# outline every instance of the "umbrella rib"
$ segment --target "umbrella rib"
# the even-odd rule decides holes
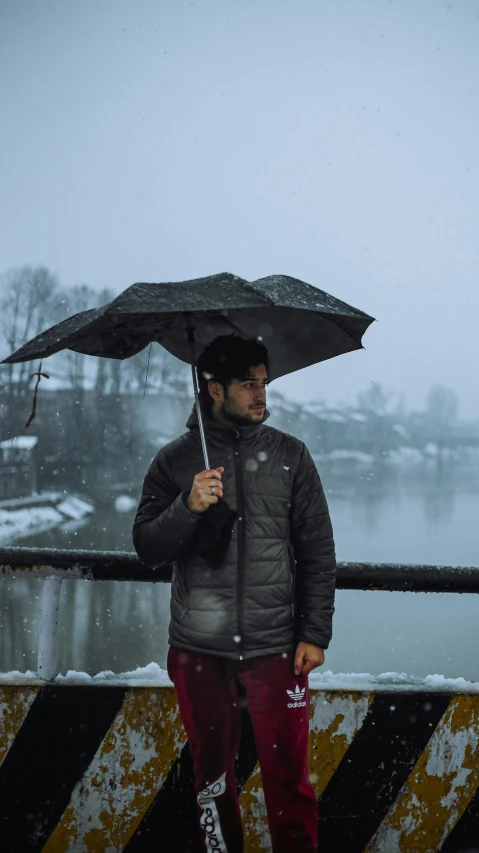
[[[330,314],[325,315],[326,312],[319,312],[323,318],[328,320],[328,321],[336,324],[341,330],[344,333],[358,346],[358,342],[356,339],[338,320],[333,318]],[[362,343],[360,339],[359,345],[362,349]],[[362,337],[364,333],[360,336]]]
[[[245,337],[244,332],[232,321],[227,316],[223,316],[223,318],[226,324],[227,324],[240,334],[243,337]]]
[[[323,319],[327,320],[337,325],[341,330],[345,334],[355,343],[356,347],[363,348],[362,342],[360,340],[358,344],[358,342],[354,336],[336,319],[332,315],[325,312],[313,312],[314,314],[319,315],[323,317]],[[225,323],[229,325],[236,331],[244,337],[244,334],[240,328],[232,321],[227,316],[223,316]]]

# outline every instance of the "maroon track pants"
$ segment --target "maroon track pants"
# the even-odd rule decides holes
[[[188,739],[194,765],[194,773],[202,840],[205,851],[223,853],[243,853],[243,833],[233,764],[239,747],[241,720],[240,693],[244,696],[253,727],[262,777],[269,826],[274,853],[317,853],[317,806],[307,767],[309,724],[309,697],[307,676],[293,676],[294,653],[263,656],[241,662],[170,647],[168,655],[168,673],[175,686],[180,714]]]

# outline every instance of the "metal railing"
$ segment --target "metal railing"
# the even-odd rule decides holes
[[[171,563],[151,568],[141,563],[133,552],[69,550],[18,547],[0,548],[0,575],[4,577],[12,576],[33,578],[47,581],[42,588],[37,667],[39,677],[46,680],[53,678],[56,673],[58,646],[58,628],[61,587],[63,580],[120,581],[166,583],[171,581],[173,567]],[[337,589],[370,591],[375,590],[409,592],[462,593],[479,593],[479,567],[458,567],[408,564],[378,564],[341,562],[337,568]]]

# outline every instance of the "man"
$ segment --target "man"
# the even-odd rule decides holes
[[[259,342],[223,335],[205,348],[197,363],[211,470],[202,471],[202,450],[196,409],[187,421],[188,432],[161,449],[147,473],[133,531],[134,544],[141,561],[151,566],[174,560],[169,637],[168,672],[175,686],[181,715],[192,754],[202,840],[206,851],[243,852],[243,834],[233,767],[240,737],[241,701],[246,702],[255,735],[274,853],[312,853],[317,850],[317,807],[307,768],[309,721],[308,673],[322,663],[331,637],[335,578],[335,552],[329,512],[317,470],[304,443],[265,424],[269,361],[266,348]],[[224,559],[215,571],[195,551],[195,540],[208,509],[223,498],[238,513]]]

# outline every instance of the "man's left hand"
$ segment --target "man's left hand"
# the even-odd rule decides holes
[[[310,671],[324,663],[325,657],[324,650],[316,645],[300,642],[297,647],[295,655],[294,666],[294,673],[296,676],[300,675],[308,675]]]

